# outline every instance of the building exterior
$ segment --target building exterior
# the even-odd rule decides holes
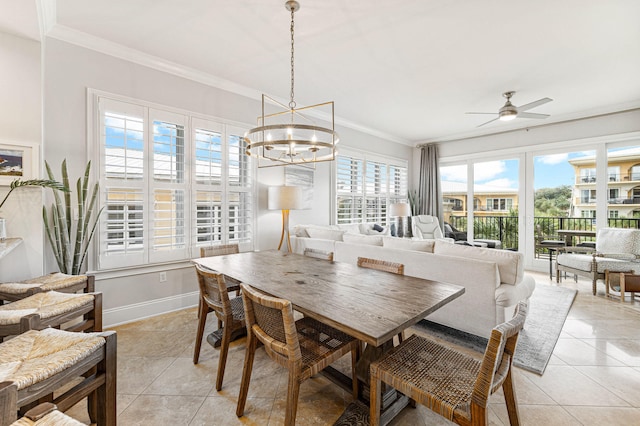
[[[508,188],[497,186],[474,184],[473,209],[475,217],[496,216],[509,216],[511,211],[518,209],[518,189]],[[462,182],[442,181],[444,220],[451,223],[451,217],[466,217],[469,204],[467,197],[467,184]]]
[[[629,218],[640,217],[640,148],[633,148],[615,151],[611,149],[608,153],[607,188],[608,218]],[[571,217],[595,218],[596,212],[596,167],[595,156],[591,155],[570,160],[569,162],[575,169],[575,181],[573,189]]]

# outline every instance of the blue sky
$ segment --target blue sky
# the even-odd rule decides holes
[[[580,152],[565,153],[537,156],[534,161],[534,189],[553,187],[564,185],[574,185],[574,169],[567,160],[588,155],[595,155],[595,151],[578,151]],[[514,189],[518,189],[518,176],[519,160],[498,160],[476,163],[474,167],[475,184]],[[446,167],[441,168],[442,179],[447,181],[466,182],[466,165]]]

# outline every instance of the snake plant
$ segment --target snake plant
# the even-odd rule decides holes
[[[99,184],[95,183],[89,197],[89,181],[91,162],[88,162],[83,177],[78,179],[76,185],[77,195],[77,201],[75,206],[77,210],[77,220],[74,220],[74,214],[70,191],[66,192],[63,200],[55,190],[53,193],[55,202],[50,209],[43,207],[43,219],[47,236],[57,262],[60,272],[73,275],[79,275],[86,257],[90,242],[94,234],[102,209],[95,213],[95,208],[99,191]],[[69,188],[69,179],[65,159],[61,165],[62,182],[65,187]],[[44,162],[49,179],[54,180],[54,176],[48,163]]]
[[[63,184],[55,180],[45,179],[38,179],[26,180],[16,179],[10,183],[10,190],[2,200],[0,203],[0,209],[4,205],[10,194],[16,189],[24,187],[37,187],[52,188],[52,189],[66,192],[70,191]]]

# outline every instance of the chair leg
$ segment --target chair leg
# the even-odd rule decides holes
[[[592,291],[593,295],[596,295],[597,291],[597,275],[594,275],[592,281]]]
[[[222,338],[220,355],[219,356],[218,369],[216,383],[216,390],[220,391],[222,386],[226,363],[227,356],[230,343],[231,339],[231,327],[229,326],[232,320],[228,319],[225,323],[226,325],[223,330],[223,334]]]
[[[254,358],[257,345],[257,340],[251,331],[252,330],[248,330],[248,340],[246,345],[244,366],[243,369],[240,391],[237,404],[236,414],[239,418],[243,415],[248,393]]]
[[[117,335],[114,333],[105,337],[106,341],[105,348],[105,358],[97,364],[97,374],[104,374],[105,378],[105,382],[89,395],[88,402],[89,412],[91,421],[98,426],[115,426],[117,421],[116,406],[116,385],[117,363]]]
[[[287,398],[285,418],[284,426],[295,426],[295,421],[297,412],[297,408],[299,393],[300,384],[298,371],[297,373],[294,368],[290,368],[288,376],[288,385]]]
[[[372,374],[370,382],[370,426],[378,426],[380,423],[380,397],[381,381],[379,377],[374,377]]]
[[[200,315],[198,319],[198,325],[195,345],[194,350],[193,363],[198,364],[204,330],[205,326],[208,312],[208,307],[202,298],[200,298],[199,309]]]
[[[515,426],[519,426],[519,415],[516,396],[515,391],[513,384],[513,380],[512,371],[510,367],[504,382],[502,386],[509,417],[510,425]]]

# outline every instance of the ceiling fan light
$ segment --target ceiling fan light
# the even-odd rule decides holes
[[[502,121],[509,121],[515,119],[517,115],[517,112],[508,111],[504,113],[501,113],[499,119]]]

